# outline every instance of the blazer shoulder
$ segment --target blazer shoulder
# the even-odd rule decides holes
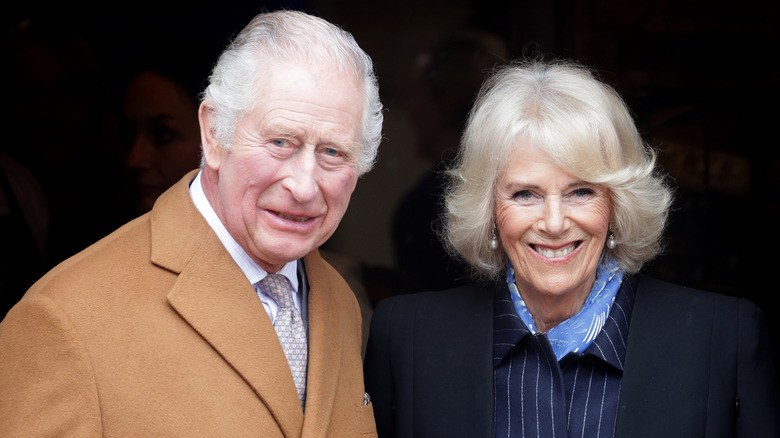
[[[630,321],[616,436],[697,436],[704,426],[712,430],[733,429],[737,411],[742,410],[741,416],[755,419],[755,424],[766,425],[772,416],[766,413],[777,405],[771,354],[768,349],[767,334],[760,311],[756,305],[745,299],[673,284],[659,279],[642,275],[638,278],[635,304]],[[741,424],[751,423],[740,420]]]
[[[447,290],[413,293],[394,296],[380,301],[374,311],[371,322],[371,335],[375,338],[393,338],[399,344],[406,344],[414,339],[416,343],[441,346],[460,343],[461,347],[472,340],[477,344],[484,343],[492,348],[492,343],[484,341],[492,338],[494,299],[495,287],[473,284]]]
[[[650,312],[654,315],[666,314],[670,311],[677,312],[685,312],[697,314],[701,312],[732,313],[739,311],[744,314],[761,313],[759,307],[754,303],[746,298],[698,289],[673,283],[654,277],[640,274],[637,278],[637,308],[633,311],[641,315]]]
[[[408,311],[414,309],[420,309],[429,310],[435,307],[440,312],[452,313],[450,312],[469,312],[487,305],[492,306],[494,298],[495,286],[484,284],[470,284],[451,289],[403,294],[397,295],[383,299],[377,304],[375,312],[380,313],[394,311]]]
[[[649,352],[658,347],[672,345],[682,348],[685,344],[708,342],[716,342],[721,345],[737,342],[736,336],[740,331],[739,327],[749,321],[759,330],[764,323],[763,316],[759,307],[747,299],[693,288],[671,283],[657,278],[641,275],[637,280],[635,305],[630,318],[629,339],[629,346],[631,350],[641,349]],[[647,347],[654,344],[653,348]]]

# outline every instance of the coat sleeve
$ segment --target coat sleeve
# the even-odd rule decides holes
[[[88,354],[68,318],[53,301],[42,295],[27,296],[11,310],[0,325],[0,437],[31,436],[86,437],[98,437],[102,435],[97,388]]]
[[[738,326],[737,393],[737,402],[736,431],[738,437],[780,437],[780,416],[777,375],[774,365],[765,321],[759,308],[747,300],[739,300]]]

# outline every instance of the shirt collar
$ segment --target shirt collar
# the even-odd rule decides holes
[[[621,371],[623,370],[627,345],[629,324],[635,300],[636,290],[636,276],[625,276],[616,294],[615,299],[606,322],[599,333],[589,347],[581,354],[571,353],[560,361],[564,362],[578,356],[589,355],[600,359]],[[510,353],[515,346],[528,336],[532,336],[531,332],[518,315],[511,298],[509,289],[506,282],[500,282],[496,288],[494,308],[494,367],[498,366]]]
[[[635,300],[636,290],[636,278],[628,275],[623,281],[617,293],[608,318],[599,334],[584,354],[597,357],[621,371],[623,370],[627,346],[629,324]]]
[[[611,259],[604,259],[597,265],[596,278],[587,298],[581,309],[575,314],[549,330],[547,336],[559,361],[567,354],[571,352],[580,353],[587,349],[600,331],[609,314],[613,302],[622,280],[623,272],[615,260]],[[514,273],[514,268],[511,261],[507,260],[506,277],[512,300],[518,314],[532,334],[536,334],[535,324],[523,298],[515,282]]]
[[[202,169],[196,176],[190,185],[189,189],[190,195],[196,207],[216,234],[221,242],[232,258],[237,264],[251,284],[254,285],[268,274],[264,269],[257,264],[235,240],[230,234],[219,218],[206,197],[201,184]],[[299,287],[299,283],[297,273],[297,260],[285,264],[279,272],[287,277],[292,285],[294,291],[298,293]]]

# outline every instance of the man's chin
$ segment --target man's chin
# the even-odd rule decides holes
[[[250,254],[255,261],[265,270],[270,272],[266,266],[274,268],[274,273],[287,263],[300,259],[311,252],[316,246],[304,243],[291,245],[288,239],[286,246],[283,239],[279,239],[281,243],[271,248],[267,247],[259,246],[260,252]]]

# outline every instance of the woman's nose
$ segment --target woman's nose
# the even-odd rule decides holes
[[[563,233],[566,227],[566,219],[565,206],[559,197],[552,197],[545,200],[543,216],[540,225],[540,229],[550,234],[555,235]]]

